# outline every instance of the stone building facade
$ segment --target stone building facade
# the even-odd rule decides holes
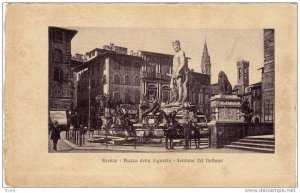
[[[275,68],[274,47],[274,29],[264,29],[264,64],[262,76],[262,116],[263,114],[262,121],[265,122],[274,122],[275,116]]]
[[[77,109],[79,117],[79,123],[86,125],[88,125],[88,120],[91,120],[91,128],[96,121],[96,113],[94,107],[96,102],[95,97],[101,95],[109,95],[114,103],[125,104],[138,104],[140,99],[140,73],[141,57],[127,54],[127,48],[119,47],[112,44],[103,46],[103,49],[97,48],[85,54],[83,64],[76,67],[74,71],[77,75]]]
[[[107,54],[105,58],[105,62],[103,74],[104,83],[103,84],[103,94],[111,94],[113,101],[119,102],[125,104],[139,104],[141,92],[140,94],[140,70],[142,62],[141,58],[137,56],[124,54],[120,54],[116,53],[117,54]]]
[[[140,92],[145,95],[148,100],[154,99],[155,97],[166,103],[170,101],[170,76],[167,74],[172,74],[173,55],[158,53],[146,51],[140,51],[142,60],[141,71],[141,85]]]
[[[74,95],[73,91],[74,89],[73,80],[73,76],[71,72],[71,42],[72,38],[76,35],[77,31],[63,28],[55,27],[49,27],[48,31],[49,39],[49,100],[49,114],[51,110],[52,111],[69,111],[73,109],[73,99]]]
[[[211,76],[207,74],[199,73],[195,72],[191,72],[190,74],[189,81],[188,90],[189,88],[189,100],[192,105],[196,105],[200,112],[206,115],[207,119],[211,118],[210,117],[210,107],[211,87]]]
[[[238,94],[238,96],[240,96],[243,102],[247,100],[249,103],[250,108],[253,110],[253,115],[252,122],[262,122],[262,84],[261,82],[257,82],[259,83],[252,84],[246,87],[244,93]]]
[[[77,72],[75,72],[75,69],[84,63],[87,60],[83,57],[85,56],[81,54],[75,54],[75,56],[72,56],[71,61],[71,71],[73,78],[73,83],[74,87],[73,94],[74,92],[73,102],[73,106],[74,112],[77,112],[77,93],[78,89],[77,82]]]

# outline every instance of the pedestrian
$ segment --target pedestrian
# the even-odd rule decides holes
[[[52,133],[51,131],[51,135],[50,139],[53,140],[53,150],[56,151],[57,151],[57,143],[60,138],[61,140],[60,134],[61,130],[59,126],[58,125],[58,121],[56,120],[55,119],[51,129]]]
[[[74,128],[73,124],[70,124],[70,132],[71,134],[70,139],[73,139],[74,137]]]
[[[195,143],[195,148],[198,149],[200,148],[200,129],[197,125],[197,119],[194,113],[191,112],[189,115],[190,118],[189,123],[191,130],[190,145],[190,149],[192,145],[192,139],[194,139]]]
[[[183,126],[184,130],[185,142],[185,149],[189,149],[189,145],[191,137],[191,118],[193,115],[193,113],[186,109],[185,111],[184,109],[183,116]]]

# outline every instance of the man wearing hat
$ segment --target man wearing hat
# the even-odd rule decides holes
[[[60,135],[61,130],[58,125],[58,121],[56,120],[54,120],[51,130],[52,131],[50,139],[53,140],[53,150],[56,151],[57,151],[57,143],[60,138],[61,138]]]

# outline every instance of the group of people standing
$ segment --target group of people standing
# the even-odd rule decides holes
[[[199,149],[200,143],[200,129],[198,125],[197,127],[197,121],[196,114],[193,110],[186,108],[187,109],[183,109],[181,114],[182,116],[182,123],[180,124],[175,118],[179,110],[171,112],[169,116],[168,115],[167,128],[165,129],[166,145],[166,149],[174,149],[173,143],[173,139],[184,139],[184,148],[186,149],[190,149],[192,140],[194,139],[195,141],[195,147]]]

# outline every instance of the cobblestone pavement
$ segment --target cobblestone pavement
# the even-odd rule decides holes
[[[62,152],[71,151],[74,149],[62,140],[59,140],[57,145],[58,149],[57,153],[58,152]],[[55,153],[57,152],[53,150],[53,144],[52,140],[49,139],[48,142],[48,152],[51,153]]]

